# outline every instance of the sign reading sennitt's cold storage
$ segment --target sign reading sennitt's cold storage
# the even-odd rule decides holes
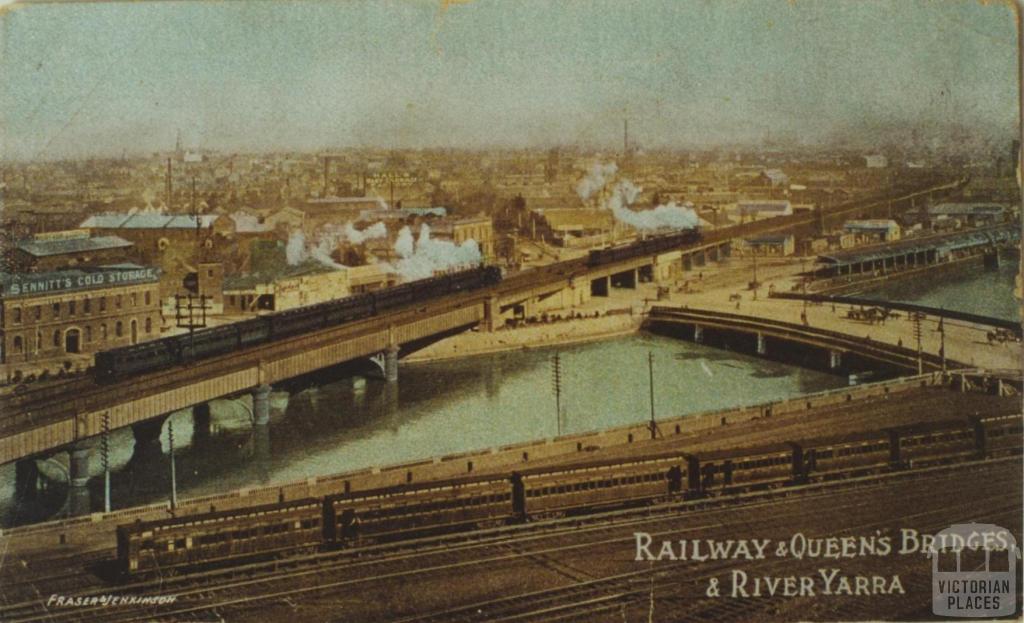
[[[136,284],[157,281],[159,274],[157,268],[134,268],[130,269],[115,269],[91,272],[71,273],[50,273],[34,275],[14,275],[5,290],[8,296],[21,296],[91,288]]]

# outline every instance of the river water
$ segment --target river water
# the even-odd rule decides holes
[[[907,302],[1010,320],[1020,320],[1019,303],[1013,296],[1014,281],[1018,266],[1016,259],[1002,261],[998,271],[986,271],[980,264],[938,276],[893,281],[863,294],[863,296],[880,300]]]
[[[375,379],[346,379],[292,395],[273,393],[269,450],[255,438],[245,403],[215,400],[211,405],[213,435],[201,446],[193,447],[191,412],[172,413],[161,433],[164,455],[142,463],[130,463],[134,442],[130,428],[111,434],[112,497],[114,509],[168,499],[170,427],[175,431],[178,497],[204,495],[249,486],[288,482],[376,465],[389,464],[643,421],[650,417],[649,352],[654,358],[655,416],[667,417],[786,398],[845,385],[847,379],[662,337],[640,334],[633,336],[578,345],[477,356],[457,361],[401,365],[398,387]],[[900,300],[1012,319],[1018,314],[1012,293],[1016,262],[1006,262],[998,272],[969,269],[938,279],[894,282],[869,294],[881,299]],[[55,485],[31,505],[13,503],[14,466],[0,467],[0,523],[7,525],[48,517],[60,508],[67,487]],[[562,417],[557,420],[551,358],[560,355]],[[42,473],[61,481],[66,454],[40,463]],[[99,476],[92,481],[94,499],[102,499]],[[100,458],[93,458],[91,472],[101,476]]]
[[[662,337],[640,334],[632,336],[571,346],[478,356],[462,360],[402,365],[397,388],[377,379],[344,380],[292,395],[273,393],[269,453],[257,450],[246,407],[236,402],[216,401],[211,405],[213,436],[200,448],[192,449],[191,413],[179,412],[169,418],[177,445],[176,458],[179,497],[202,495],[248,486],[295,481],[313,476],[394,463],[570,433],[589,431],[646,420],[650,417],[649,352],[654,358],[655,416],[666,417],[779,399],[846,385],[847,379]],[[165,500],[169,492],[168,427],[166,423],[161,437],[165,456],[144,464],[129,465],[134,443],[130,428],[111,435],[112,495],[114,508]],[[556,353],[560,356],[562,419],[557,421],[551,360]],[[2,496],[9,500],[13,491],[13,468],[4,472]],[[63,487],[55,487],[48,505],[59,505]],[[53,464],[41,464],[42,471],[59,477],[59,469]],[[92,482],[94,499],[102,499],[99,476]],[[14,520],[14,506],[9,502],[4,510],[8,523]],[[92,460],[93,474],[101,476],[100,460]]]

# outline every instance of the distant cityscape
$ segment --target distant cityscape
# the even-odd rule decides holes
[[[763,219],[822,209],[942,176],[968,176],[960,198],[881,218],[851,219],[802,235],[771,235],[748,238],[739,253],[772,256],[806,256],[931,233],[1005,222],[1016,218],[1018,141],[1010,140],[986,153],[892,148],[876,151],[785,148],[769,144],[747,150],[647,151],[632,143],[625,123],[621,150],[596,151],[570,147],[529,150],[394,150],[346,149],[320,153],[232,154],[186,148],[179,137],[173,150],[139,158],[7,163],[2,168],[2,323],[0,378],[10,384],[88,370],[94,352],[186,331],[198,309],[205,327],[339,298],[482,263],[514,272],[582,255],[591,250],[694,226],[709,231]]]

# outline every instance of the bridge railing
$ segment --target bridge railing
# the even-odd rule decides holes
[[[929,315],[968,322],[975,324],[1007,329],[1019,337],[1023,335],[1020,322],[969,313],[956,310],[948,310],[910,303],[883,301],[868,298],[821,294],[807,294],[795,292],[774,292],[768,294],[772,298],[799,300],[805,300],[809,302],[841,304],[855,306],[870,306],[903,311],[924,313]]]

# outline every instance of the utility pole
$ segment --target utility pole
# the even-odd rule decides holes
[[[648,357],[649,369],[649,381],[650,403],[650,419],[649,426],[651,438],[652,440],[656,439],[660,432],[657,424],[655,414],[655,397],[654,386],[653,363],[654,359],[653,352],[649,351]]]
[[[171,499],[170,501],[172,510],[176,509],[177,505],[176,480],[176,472],[174,448],[173,420],[168,419],[168,431],[169,445],[170,463],[171,485]]]
[[[102,420],[101,456],[104,473],[104,512],[109,513],[111,510],[111,488],[109,458],[109,435],[110,431],[109,412],[104,412]]]
[[[946,370],[945,341],[944,321],[944,317],[940,315],[937,329],[940,335],[940,347],[939,352],[941,363],[941,368],[944,373]]]
[[[560,354],[556,353],[552,359],[552,373],[553,389],[556,400],[556,425],[557,435],[561,437],[561,375]]]
[[[917,346],[917,363],[918,375],[923,374],[922,349],[922,332],[921,323],[924,317],[924,314],[920,312],[914,312],[912,317],[914,324],[913,331]]]

